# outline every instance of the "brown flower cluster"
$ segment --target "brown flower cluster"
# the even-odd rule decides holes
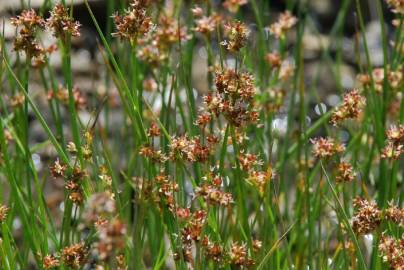
[[[379,250],[382,255],[383,261],[387,262],[390,265],[391,269],[398,270],[403,270],[404,268],[404,238],[398,239],[397,240],[392,237],[383,234],[380,240],[378,247]]]
[[[201,241],[202,234],[202,230],[204,226],[206,221],[206,217],[207,213],[202,210],[198,210],[193,213],[186,221],[184,228],[181,231],[181,237],[183,246],[182,247],[182,255],[185,261],[192,264],[193,263],[192,250],[193,242],[197,243]],[[174,256],[175,259],[180,259],[180,255],[177,253],[175,253]]]
[[[175,212],[176,207],[175,192],[177,192],[179,188],[178,184],[171,179],[167,176],[161,173],[155,177],[154,182],[156,183],[157,189],[157,196],[155,196],[156,203],[160,203],[161,208],[165,208],[166,206],[172,213],[176,213]]]
[[[355,179],[356,175],[351,164],[347,162],[340,162],[337,166],[337,170],[336,179],[337,183],[344,183],[351,182]]]
[[[221,44],[226,47],[227,50],[231,52],[237,52],[246,45],[248,34],[249,32],[245,24],[239,21],[233,21],[235,22],[230,22],[224,25],[224,31],[225,35],[228,39],[224,41]]]
[[[394,70],[387,66],[387,74],[385,74],[384,68],[374,68],[371,75],[373,80],[375,90],[378,94],[382,93],[384,85],[385,78],[387,77],[387,83],[393,91],[400,90],[404,82],[403,77],[403,66],[399,66]],[[372,81],[370,76],[367,74],[359,74],[357,78],[361,85],[368,87],[370,86]]]
[[[149,31],[152,24],[151,17],[147,16],[147,1],[141,0],[133,0],[129,8],[125,10],[125,14],[122,16],[118,14],[114,14],[113,17],[117,31],[112,35],[121,38],[119,39],[128,40],[132,44],[136,42],[139,36],[141,36],[145,34]]]
[[[347,119],[357,119],[363,108],[365,104],[365,98],[360,95],[358,90],[354,90],[350,91],[344,95],[343,101],[341,105],[337,107],[335,111],[332,114],[330,122],[335,126]]]
[[[175,136],[171,138],[171,141],[169,146],[170,150],[169,156],[171,160],[181,159],[190,162],[202,162],[200,163],[206,162],[209,158],[211,150],[211,145],[203,145],[199,137],[190,138],[186,135],[176,137]]]
[[[149,64],[154,67],[157,67],[161,65],[161,63],[168,59],[170,51],[174,45],[179,43],[188,39],[187,28],[184,26],[179,25],[178,21],[172,17],[164,14],[159,16],[159,17],[156,23],[156,27],[153,27],[153,30],[148,32],[149,33],[137,41],[140,46],[137,55],[141,60]]]
[[[377,206],[375,202],[371,202],[366,200],[359,197],[356,197],[353,202],[354,207],[357,208],[357,212],[355,214],[352,219],[352,228],[354,232],[361,235],[370,233],[376,229],[379,225],[382,219],[382,212]]]
[[[157,150],[150,146],[142,146],[139,152],[139,154],[147,158],[153,162],[156,163],[163,163],[167,161],[168,159],[168,158],[161,150]]]
[[[386,2],[395,14],[396,13],[403,15],[404,13],[404,1],[402,0],[386,0]]]
[[[69,102],[69,90],[61,86],[56,90],[48,90],[47,95],[47,99],[50,100],[56,100],[67,106],[68,106]],[[77,86],[74,86],[72,90],[73,94],[73,98],[76,109],[83,109],[87,105],[87,101],[86,97],[85,97]]]
[[[82,182],[87,175],[85,171],[80,168],[76,166],[70,170],[67,164],[61,164],[57,159],[51,167],[50,165],[50,171],[51,175],[55,178],[63,178],[65,182],[65,187],[69,192],[68,198],[73,202],[79,205],[83,203],[84,197],[82,186]]]
[[[237,12],[242,5],[245,5],[249,2],[246,0],[225,0],[223,3],[223,7],[227,9],[229,12],[233,13],[237,13]]]
[[[88,254],[88,250],[84,243],[77,243],[63,249],[61,253],[61,259],[64,264],[74,269],[80,268],[82,266],[86,263]]]
[[[394,223],[398,225],[399,226],[404,228],[404,208],[400,208],[390,202],[389,205],[389,207],[384,211],[384,215],[385,219]]]
[[[343,145],[331,138],[317,138],[315,139],[311,139],[311,143],[313,144],[313,151],[312,151],[315,156],[319,158],[328,158],[333,156],[344,151],[345,149],[344,145]]]
[[[43,267],[46,269],[51,269],[57,267],[62,263],[66,266],[70,267],[72,269],[80,269],[87,262],[88,254],[88,248],[82,243],[78,243],[67,247],[63,248],[60,254],[56,254],[48,255],[43,258]]]
[[[98,239],[94,246],[99,259],[106,262],[111,260],[115,258],[117,254],[122,253],[125,247],[126,233],[126,226],[122,220],[118,218],[112,218],[114,219],[106,220],[98,224],[97,223]]]
[[[387,137],[387,142],[381,153],[381,157],[385,159],[390,159],[397,160],[404,152],[404,125],[400,125],[398,126],[392,125],[386,133]]]
[[[270,33],[276,37],[277,39],[284,38],[287,31],[289,31],[297,22],[297,18],[293,16],[290,12],[291,11],[285,11],[285,12],[281,14],[277,22],[273,23],[269,28]]]
[[[44,19],[40,16],[36,14],[35,10],[25,10],[18,16],[11,19],[11,24],[15,26],[20,28],[19,34],[14,41],[14,51],[24,51],[28,59],[39,59],[43,57],[44,50],[43,47],[38,44],[36,40],[36,37],[38,29],[42,29],[45,27],[45,23]]]
[[[166,15],[161,15],[158,20],[158,24],[155,31],[152,36],[153,40],[156,44],[160,51],[168,51],[173,45],[177,43],[188,39],[187,28],[184,26],[179,25],[177,20],[170,16]]]
[[[208,259],[210,259],[217,263],[221,262],[224,256],[224,252],[223,248],[220,244],[212,242],[209,238],[208,236],[205,236],[202,241],[202,246]]]
[[[65,178],[66,180],[65,187],[69,192],[69,199],[74,203],[79,205],[83,203],[84,199],[84,195],[83,191],[82,184],[83,181],[86,176],[86,172],[81,169],[78,167],[74,167],[71,173]]]
[[[267,185],[274,176],[274,174],[273,169],[269,166],[266,171],[258,171],[254,170],[250,171],[248,177],[247,176],[247,181],[253,184],[257,189],[261,196],[264,195]]]
[[[90,225],[94,225],[96,223],[102,223],[102,221],[112,218],[116,212],[116,206],[115,201],[113,198],[113,194],[109,192],[100,192],[92,195],[88,198],[86,208],[84,214],[84,221]]]
[[[211,184],[206,184],[206,183],[196,188],[196,194],[197,196],[201,196],[207,204],[212,205],[220,205],[226,207],[227,207],[234,202],[232,194],[221,191],[218,186]]]
[[[254,79],[252,75],[245,72],[239,73],[232,69],[224,69],[226,70],[216,72],[215,84],[217,91],[209,94],[204,97],[204,102],[208,111],[209,112],[217,117],[221,114],[234,126],[238,127],[256,122],[258,119],[258,114],[254,109],[254,105],[253,98],[255,94]]]
[[[80,23],[71,18],[68,11],[70,11],[62,4],[57,4],[50,13],[50,17],[46,20],[46,26],[52,31],[54,36],[61,39],[62,41],[66,42],[68,38],[72,37],[76,37],[80,36]]]
[[[220,23],[222,17],[216,14],[213,14],[209,16],[205,16],[200,17],[198,14],[197,15],[199,16],[196,16],[194,11],[194,16],[199,17],[201,18],[199,18],[195,20],[195,24],[196,24],[195,28],[193,29],[194,31],[202,34],[207,36],[211,34],[210,33],[214,32]]]
[[[249,256],[248,251],[246,244],[240,244],[234,241],[231,245],[229,253],[230,263],[231,264],[237,266],[243,266],[248,268],[255,264],[254,260]]]

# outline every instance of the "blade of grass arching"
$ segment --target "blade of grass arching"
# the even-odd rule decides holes
[[[296,223],[297,222],[294,222],[274,244],[271,248],[266,254],[259,264],[256,269],[259,270],[263,269],[267,269],[266,266],[267,261],[269,260],[271,256],[274,252],[279,246],[283,240],[284,239],[285,239],[288,234],[292,229]]]
[[[329,177],[325,169],[321,160],[320,159],[320,164],[324,175],[329,186],[332,192],[332,194],[337,204],[336,210],[337,209],[340,213],[341,215],[343,220],[342,220],[348,232],[351,239],[354,244],[358,258],[359,269],[364,270],[368,269],[366,265],[365,260],[361,251],[359,243],[357,238],[350,224],[349,219],[346,213],[342,204],[339,199],[338,195],[334,187],[331,182]]]
[[[130,111],[129,111],[132,115],[135,122],[132,124],[135,124],[141,137],[141,141],[146,142],[148,141],[147,137],[146,130],[143,123],[140,111],[138,109],[137,102],[133,99],[126,81],[120,68],[105,37],[97,21],[87,0],[84,0],[85,4],[96,29],[100,37],[109,58],[122,85],[124,96],[126,98],[130,101]]]
[[[35,115],[40,123],[44,130],[47,134],[50,140],[55,148],[61,159],[64,163],[69,164],[69,159],[63,149],[60,145],[47,124],[44,118],[35,104],[31,98],[25,90],[25,89],[19,80],[16,75],[12,70],[8,62],[4,57],[3,59],[3,63],[5,64],[8,71],[12,76],[16,83],[23,93]]]

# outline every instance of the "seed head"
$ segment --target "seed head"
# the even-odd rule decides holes
[[[353,181],[355,178],[356,174],[353,170],[353,168],[351,164],[347,162],[342,162],[337,165],[337,172],[336,179],[337,183],[344,183]]]
[[[147,5],[146,1],[140,0],[133,0],[129,8],[125,12],[123,16],[117,14],[113,15],[114,22],[118,32],[113,33],[113,36],[119,37],[120,39],[127,40],[134,44],[138,37],[146,34],[150,29],[152,25],[151,18],[147,14],[147,10],[146,12]]]
[[[4,205],[0,204],[0,224],[4,222],[7,216],[7,214],[9,210],[9,208]]]
[[[198,32],[204,35],[208,35],[213,32],[214,32],[219,23],[221,19],[222,18],[218,15],[214,14],[213,13],[210,17],[204,16],[196,20],[195,21],[196,26],[194,29],[195,32]]]
[[[392,10],[392,12],[397,13],[403,15],[404,13],[404,1],[402,0],[386,0],[386,2]]]
[[[381,238],[378,246],[379,250],[382,255],[383,261],[387,262],[390,265],[391,269],[397,270],[401,270],[404,269],[404,238],[399,239],[397,240],[391,237],[384,234],[383,234]]]
[[[357,119],[363,108],[365,104],[365,98],[360,95],[358,91],[359,90],[352,90],[344,95],[343,102],[332,114],[330,122],[335,126],[336,126],[343,121],[347,119]]]
[[[80,23],[71,18],[69,14],[68,9],[62,4],[57,4],[50,13],[50,17],[46,20],[46,26],[52,31],[54,36],[60,39],[65,42],[70,37],[76,37],[80,36]]]
[[[402,208],[397,207],[397,206],[390,202],[389,205],[389,206],[385,211],[384,215],[386,219],[391,221],[399,226],[404,228],[404,209]]]
[[[277,39],[284,38],[286,32],[290,30],[297,22],[297,18],[291,15],[290,11],[285,11],[285,12],[281,14],[277,22],[273,23],[269,28],[270,33],[276,37]]]
[[[52,255],[48,255],[43,258],[43,267],[46,269],[50,269],[61,266],[60,265],[60,262],[58,258],[55,257],[57,256]]]
[[[240,51],[240,49],[246,45],[247,39],[249,32],[245,24],[239,21],[235,21],[225,24],[224,29],[225,35],[228,39],[221,43],[221,44],[225,46],[228,51],[232,52],[236,52]]]
[[[74,244],[68,247],[66,247],[62,250],[61,259],[64,264],[74,269],[78,269],[86,263],[87,259],[88,251],[86,247],[85,248],[84,243],[77,243],[79,244]]]
[[[335,141],[334,139],[330,138],[317,138],[315,139],[311,139],[311,143],[314,145],[313,148],[313,153],[316,157],[321,158],[328,158],[336,154],[343,152],[346,148],[341,144]]]
[[[17,27],[20,27],[19,35],[14,41],[14,51],[24,51],[28,58],[40,58],[43,56],[44,50],[36,41],[36,36],[38,29],[44,28],[45,22],[42,17],[36,14],[35,10],[31,9],[32,10],[25,10],[18,16],[11,19],[11,24]]]
[[[249,2],[246,0],[225,0],[223,3],[223,7],[225,8],[232,13],[237,13],[237,10],[238,12],[240,6],[247,4]]]
[[[353,202],[354,207],[358,209],[357,210],[352,219],[352,228],[354,232],[361,235],[370,233],[376,229],[379,225],[381,221],[382,213],[377,206],[375,202],[371,202],[363,199],[359,197],[356,197]]]

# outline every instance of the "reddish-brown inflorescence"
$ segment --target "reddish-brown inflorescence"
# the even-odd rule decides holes
[[[353,181],[355,178],[356,174],[353,170],[353,168],[351,164],[347,162],[342,162],[337,165],[337,170],[336,179],[337,183],[344,183]]]
[[[18,16],[11,19],[11,24],[17,27],[20,27],[19,35],[14,41],[14,51],[24,51],[26,55],[29,59],[34,58],[42,58],[44,53],[44,49],[38,44],[36,40],[36,36],[38,29],[43,29],[45,25],[44,19],[40,16],[36,14],[35,10],[25,10]]]
[[[63,164],[62,165],[58,159],[54,162],[54,163],[50,168],[50,172],[51,174],[54,178],[63,177],[65,176],[65,173],[67,169],[67,165]]]
[[[404,209],[398,207],[391,202],[390,201],[389,206],[384,212],[384,217],[388,220],[398,225],[399,226],[404,228]]]
[[[171,138],[169,158],[172,160],[179,158],[183,159],[189,162],[206,162],[208,159],[210,154],[210,150],[208,147],[203,145],[198,137],[190,138],[186,135],[176,137]]]
[[[386,0],[386,2],[395,14],[396,13],[401,14],[401,15],[404,14],[404,1],[402,0]]]
[[[254,105],[253,98],[255,94],[254,77],[250,74],[245,72],[239,73],[232,69],[224,69],[226,70],[216,72],[215,83],[217,91],[209,94],[204,97],[204,101],[207,111],[216,116],[217,117],[221,114],[232,124],[237,127],[256,122],[258,119],[258,114],[255,110]]]
[[[382,149],[381,153],[381,157],[387,159],[391,159],[395,160],[399,158],[404,152],[404,125],[394,126],[394,125],[390,127],[390,128],[386,133],[387,138],[387,142],[386,146]]]
[[[314,145],[313,148],[313,153],[316,157],[321,158],[327,158],[331,157],[336,154],[343,152],[346,149],[343,145],[331,138],[317,138],[315,139],[311,139],[312,144]]]
[[[71,37],[76,37],[80,36],[80,23],[76,21],[70,16],[67,8],[62,4],[56,4],[52,11],[50,12],[50,16],[46,22],[46,26],[52,31],[54,36],[61,39],[64,43]]]
[[[287,31],[289,31],[297,22],[297,18],[293,16],[292,15],[289,11],[286,11],[280,15],[278,21],[272,24],[269,28],[270,33],[279,39],[284,37]]]
[[[392,237],[383,234],[381,238],[378,246],[379,250],[382,255],[383,261],[387,262],[393,270],[400,270],[404,269],[404,238],[398,239],[397,240]]]
[[[227,9],[229,11],[233,13],[237,13],[237,12],[242,5],[245,5],[249,2],[246,0],[225,0],[223,3],[223,7]]]
[[[84,214],[84,219],[86,223],[93,224],[97,223],[101,220],[105,220],[111,218],[116,212],[116,206],[115,201],[113,198],[113,194],[109,192],[100,192],[92,195],[88,198]]]
[[[113,35],[122,39],[127,40],[131,42],[131,44],[137,41],[138,37],[142,36],[147,33],[150,29],[152,25],[151,18],[147,14],[147,1],[141,0],[135,0],[131,3],[129,8],[125,10],[125,14],[122,16],[117,14],[113,15],[113,17],[117,30]]]
[[[375,202],[371,202],[366,200],[359,197],[356,197],[353,202],[354,207],[358,209],[357,210],[354,215],[352,219],[352,228],[354,232],[361,235],[370,233],[376,229],[379,225],[381,221],[382,217],[382,212],[377,206]]]
[[[207,36],[211,34],[210,33],[214,32],[217,26],[219,25],[221,18],[219,15],[213,14],[209,16],[210,17],[204,16],[195,20],[196,27],[193,29],[194,31],[202,34]]]
[[[336,126],[343,121],[347,119],[357,119],[363,108],[365,104],[365,98],[360,95],[358,90],[352,90],[344,95],[343,102],[340,106],[338,106],[334,112],[332,114],[330,122],[335,126]]]
[[[152,122],[148,130],[147,135],[150,137],[159,137],[161,135],[161,131],[158,125],[156,124],[158,123]]]
[[[149,159],[154,162],[159,163],[163,163],[167,161],[168,159],[168,157],[160,150],[155,150],[153,147],[149,146],[142,146],[139,152],[139,154]]]
[[[44,269],[50,269],[61,266],[60,265],[60,260],[54,255],[46,255],[43,259],[43,265]]]
[[[254,261],[249,257],[247,248],[245,244],[239,244],[235,242],[231,244],[231,245],[229,253],[230,263],[237,266],[244,266],[249,267],[253,265]]]
[[[77,269],[81,267],[86,263],[88,254],[88,250],[87,247],[85,247],[84,243],[78,243],[64,248],[61,253],[61,259],[64,264],[74,269]]]
[[[225,35],[228,39],[224,41],[221,44],[226,47],[227,50],[231,52],[237,52],[246,45],[247,39],[249,32],[247,26],[243,23],[239,21],[233,21],[224,25],[224,29]]]
[[[219,205],[227,207],[228,206],[232,203],[233,203],[233,197],[231,193],[227,193],[220,190],[216,186],[207,184],[203,184],[202,186],[196,188],[196,195],[199,196],[203,197],[203,198],[207,204],[214,205]]]
[[[117,218],[112,218],[114,219],[103,222],[97,226],[97,229],[99,234],[99,238],[95,245],[99,259],[105,261],[113,259],[115,255],[121,253],[125,247],[126,226],[123,221]]]

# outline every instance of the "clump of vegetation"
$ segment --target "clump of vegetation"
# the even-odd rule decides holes
[[[372,4],[378,14],[383,60],[381,67],[372,64],[373,56],[368,44],[361,1],[343,1],[329,38],[335,45],[335,57],[331,53],[331,47],[321,47],[321,64],[330,69],[338,87],[333,96],[340,100],[328,110],[318,80],[307,80],[305,63],[308,29],[313,31],[306,1],[287,1],[286,9],[276,17],[268,16],[272,1],[241,0],[213,1],[153,1],[149,0],[109,1],[105,29],[101,28],[90,4],[85,0],[86,11],[97,34],[97,85],[91,93],[83,93],[73,66],[74,41],[88,34],[73,16],[74,4],[63,0],[59,3],[45,2],[41,10],[26,8],[10,20],[16,31],[12,44],[1,33],[0,92],[0,269],[398,269],[404,269],[404,217],[403,198],[404,111],[403,100],[404,5],[401,0],[375,0]],[[357,78],[351,89],[343,89],[342,63],[344,26],[348,12],[355,12],[354,61]],[[205,89],[194,89],[193,71],[203,65]],[[43,36],[48,31],[54,44],[44,44]],[[384,21],[386,11],[395,18],[392,22]],[[196,51],[202,52],[203,60],[196,61]],[[61,69],[57,68],[51,59],[60,61]],[[309,111],[315,102],[316,117]]]

